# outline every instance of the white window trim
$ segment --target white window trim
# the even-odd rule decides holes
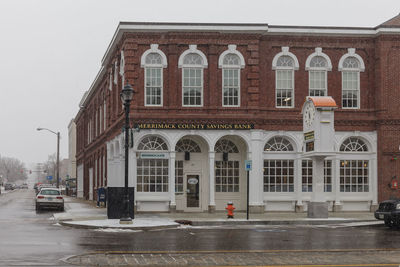
[[[297,58],[293,53],[289,52],[289,47],[282,47],[282,52],[276,54],[272,62],[272,69],[275,70],[277,69],[277,62],[279,58],[279,57],[283,56],[287,56],[291,57],[294,61],[295,65],[293,69],[296,70],[300,69],[299,68],[299,63]],[[281,67],[278,68],[281,69]],[[290,69],[292,69],[291,67]]]
[[[309,72],[309,76],[308,80],[309,84],[308,89],[309,87],[309,93],[308,93],[310,96],[310,71],[325,71],[325,84],[326,96],[328,95],[327,76],[327,71],[331,71],[332,69],[332,64],[330,58],[326,54],[322,52],[322,48],[320,47],[316,47],[315,50],[315,52],[308,56],[305,66],[305,70]],[[316,56],[320,56],[324,58],[327,62],[328,66],[326,68],[322,68],[310,67],[310,63],[313,57],[315,57]]]
[[[289,52],[289,47],[281,47],[282,51],[274,56],[272,63],[272,69],[275,70],[275,107],[278,108],[294,108],[295,98],[295,93],[294,80],[295,76],[294,75],[294,71],[299,69],[299,63],[297,58],[293,53]],[[276,70],[292,70],[292,105],[290,106],[278,106],[277,103],[277,74]],[[277,65],[278,59],[282,56],[287,56],[291,57],[294,61],[294,67],[278,67]]]
[[[198,65],[187,65],[183,64],[183,59],[184,61],[185,56],[191,53],[195,53],[197,54],[202,58],[203,62],[202,68],[206,68],[208,67],[208,63],[207,59],[205,55],[202,51],[197,49],[197,45],[189,45],[189,49],[184,51],[180,56],[178,62],[178,68],[191,67],[198,67]]]
[[[241,82],[240,69],[243,69],[245,66],[245,61],[243,56],[237,49],[236,50],[237,46],[232,44],[228,45],[228,49],[226,50],[220,55],[218,63],[220,69],[222,69],[222,93],[222,106],[225,107],[240,107],[241,101]],[[224,105],[224,69],[238,69],[238,82],[239,80],[238,87],[238,105]],[[234,54],[238,56],[240,61],[240,64],[235,66],[233,65],[225,65],[224,66],[223,61],[226,55],[228,55],[229,54]]]
[[[151,65],[148,65],[150,66],[144,68],[144,100],[145,106],[152,107],[158,107],[163,106],[163,69],[161,69],[161,88],[161,100],[159,105],[153,104],[148,104],[147,105],[146,83],[146,75],[149,67],[150,68],[158,68]]]
[[[163,93],[164,95],[163,86],[163,68],[167,68],[168,64],[167,62],[167,58],[164,52],[162,52],[158,47],[160,46],[157,44],[151,44],[149,49],[144,52],[141,57],[141,67],[144,68],[144,102],[145,106],[147,106],[152,107],[152,106],[156,107],[163,106]],[[146,80],[147,68],[161,68],[161,102],[159,105],[147,104],[146,101],[147,100],[146,95]],[[146,57],[151,53],[156,53],[160,55],[162,59],[162,60],[161,64],[146,64]]]
[[[350,71],[357,72],[358,79],[357,96],[357,107],[343,107],[343,74],[344,72],[348,72],[351,70],[347,69],[342,69],[341,73],[342,75],[342,81],[341,100],[341,108],[343,109],[356,110],[360,109],[360,100],[361,96],[360,87],[360,71],[356,69],[350,69],[352,70]]]
[[[315,47],[315,52],[308,56],[307,61],[306,59],[305,69],[306,71],[311,70],[322,70],[331,71],[332,69],[332,64],[330,59],[329,56],[322,52],[322,48],[321,47],[317,47],[316,49]],[[325,68],[314,68],[310,67],[310,63],[313,57],[315,57],[316,56],[320,56],[326,59],[328,66]]]
[[[199,67],[191,67],[187,66],[189,67],[183,67],[182,70],[182,105],[184,107],[203,107],[204,91],[204,73],[203,68]],[[185,105],[184,102],[183,82],[184,76],[184,70],[187,68],[200,69],[201,71],[201,78],[202,76],[201,83],[201,104],[199,105]]]
[[[294,108],[295,98],[294,81],[294,69],[292,68],[288,68],[284,67],[286,68],[279,68],[275,69],[275,107],[277,108],[281,108],[285,109],[290,108]],[[279,70],[292,70],[292,102],[291,106],[278,106],[277,103],[277,91],[278,91],[277,87],[277,83],[278,79],[277,80],[277,75],[276,71],[278,71]]]
[[[142,68],[149,67],[159,67],[166,68],[168,64],[167,63],[167,58],[165,54],[159,49],[158,50],[159,45],[157,44],[151,44],[149,49],[144,52],[141,57],[141,66]],[[146,64],[145,60],[146,58],[150,53],[156,53],[160,55],[162,59],[162,63],[161,65],[157,64]]]
[[[124,87],[125,81],[125,65],[124,52],[122,49],[121,53],[120,64],[120,71],[119,73],[121,77],[122,87]]]
[[[343,64],[344,60],[348,57],[354,57],[359,61],[360,65],[360,66],[358,69],[358,71],[363,72],[365,71],[365,65],[363,60],[362,57],[355,53],[355,48],[348,48],[348,53],[347,53],[341,57],[339,61],[338,68],[339,71],[348,70],[352,70],[354,71],[356,69],[343,68]]]

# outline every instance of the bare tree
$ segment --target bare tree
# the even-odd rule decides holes
[[[25,164],[21,161],[15,158],[4,157],[0,157],[0,175],[2,178],[2,182],[15,182],[19,180],[26,180],[27,178],[27,174],[28,170],[26,169]]]

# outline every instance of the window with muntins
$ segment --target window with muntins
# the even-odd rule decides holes
[[[273,151],[271,152],[278,151],[280,152],[285,151],[292,151],[294,150],[292,145],[290,141],[287,138],[279,136],[275,136],[277,137],[272,137],[266,144],[264,147],[264,151],[269,151],[267,152]]]
[[[264,192],[294,192],[294,160],[289,160],[281,159],[283,160],[276,159],[278,160],[264,160],[263,178],[264,186]]]
[[[178,143],[177,142],[175,150],[177,152],[188,152],[201,153],[201,151],[200,147],[196,142],[191,139],[187,138],[186,138],[179,140]]]
[[[342,108],[359,108],[360,90],[360,65],[358,61],[355,57],[348,57],[343,61],[342,80]]]
[[[151,53],[146,56],[145,63],[145,106],[162,106],[162,87],[163,83],[162,72],[162,57],[157,53]]]
[[[309,96],[328,96],[327,79],[327,72],[332,70],[332,66],[330,58],[326,54],[322,52],[322,48],[319,47],[315,48],[315,52],[308,56],[306,62],[306,69],[309,73]]]
[[[239,192],[239,161],[215,161],[215,192]]]
[[[294,101],[293,102],[294,96],[294,60],[289,56],[280,56],[277,62],[276,71],[276,107],[293,107]]]
[[[238,55],[232,54],[227,54],[224,58],[224,67],[222,71],[223,75],[222,79],[223,83],[223,106],[240,106],[240,59]]]
[[[145,159],[137,158],[137,192],[168,192],[169,164],[169,159]],[[138,146],[138,151],[168,151],[168,147],[164,140],[159,137],[155,136],[150,136],[142,139]]]
[[[203,96],[202,98],[203,92],[203,75],[202,60],[200,56],[194,53],[192,53],[185,56],[184,60],[184,64],[188,66],[182,69],[182,76],[183,82],[182,80],[183,88],[182,86],[183,102],[183,106],[202,106]]]

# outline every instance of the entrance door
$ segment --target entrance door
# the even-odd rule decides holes
[[[189,209],[193,209],[200,208],[200,175],[194,174],[188,174],[186,177],[186,207]]]

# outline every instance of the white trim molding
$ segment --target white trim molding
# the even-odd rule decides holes
[[[236,49],[237,47],[236,45],[230,44],[232,45],[228,45],[228,50],[225,50],[220,56],[218,62],[218,67],[221,68],[231,68],[234,66],[230,65],[224,65],[223,62],[225,56],[229,54],[234,54],[238,56],[240,60],[240,65],[238,65],[242,70],[245,66],[245,60],[242,54]],[[234,67],[236,67],[235,65]]]
[[[141,57],[141,67],[143,68],[148,66],[155,67],[161,67],[166,68],[168,64],[167,62],[167,58],[164,52],[162,51],[158,48],[160,46],[157,44],[151,44],[149,49],[144,52]],[[152,65],[146,64],[145,60],[146,58],[150,53],[156,53],[160,55],[162,59],[162,64],[160,65]]]
[[[189,45],[189,49],[183,52],[180,56],[178,62],[178,66],[179,68],[188,67],[192,67],[194,66],[187,65],[186,65],[183,63],[185,56],[191,53],[194,53],[199,55],[202,59],[202,61],[203,61],[201,66],[204,68],[207,68],[208,66],[208,62],[206,57],[204,53],[201,51],[197,49],[197,45]],[[195,66],[196,68],[197,66],[197,65]]]
[[[289,52],[289,47],[282,47],[282,52],[279,53],[274,56],[272,63],[272,69],[275,70],[277,69],[277,62],[279,58],[279,57],[283,56],[287,56],[291,57],[294,61],[295,65],[293,69],[296,70],[300,69],[299,68],[299,63],[297,58],[293,53]]]
[[[350,57],[354,57],[359,61],[360,65],[358,69],[359,71],[364,72],[365,70],[365,65],[363,60],[362,57],[355,53],[356,48],[348,48],[348,53],[345,54],[340,58],[338,66],[338,70],[341,71],[345,70],[347,69],[343,68],[343,63],[346,58]],[[356,69],[349,69],[352,70],[358,70]]]
[[[327,71],[331,71],[332,69],[332,64],[330,59],[329,56],[322,52],[322,48],[321,47],[317,47],[316,49],[315,47],[315,52],[308,56],[307,61],[306,59],[305,70],[315,69],[310,67],[310,63],[313,57],[318,56],[320,56],[326,59],[328,65],[327,68],[323,68],[327,70]]]

